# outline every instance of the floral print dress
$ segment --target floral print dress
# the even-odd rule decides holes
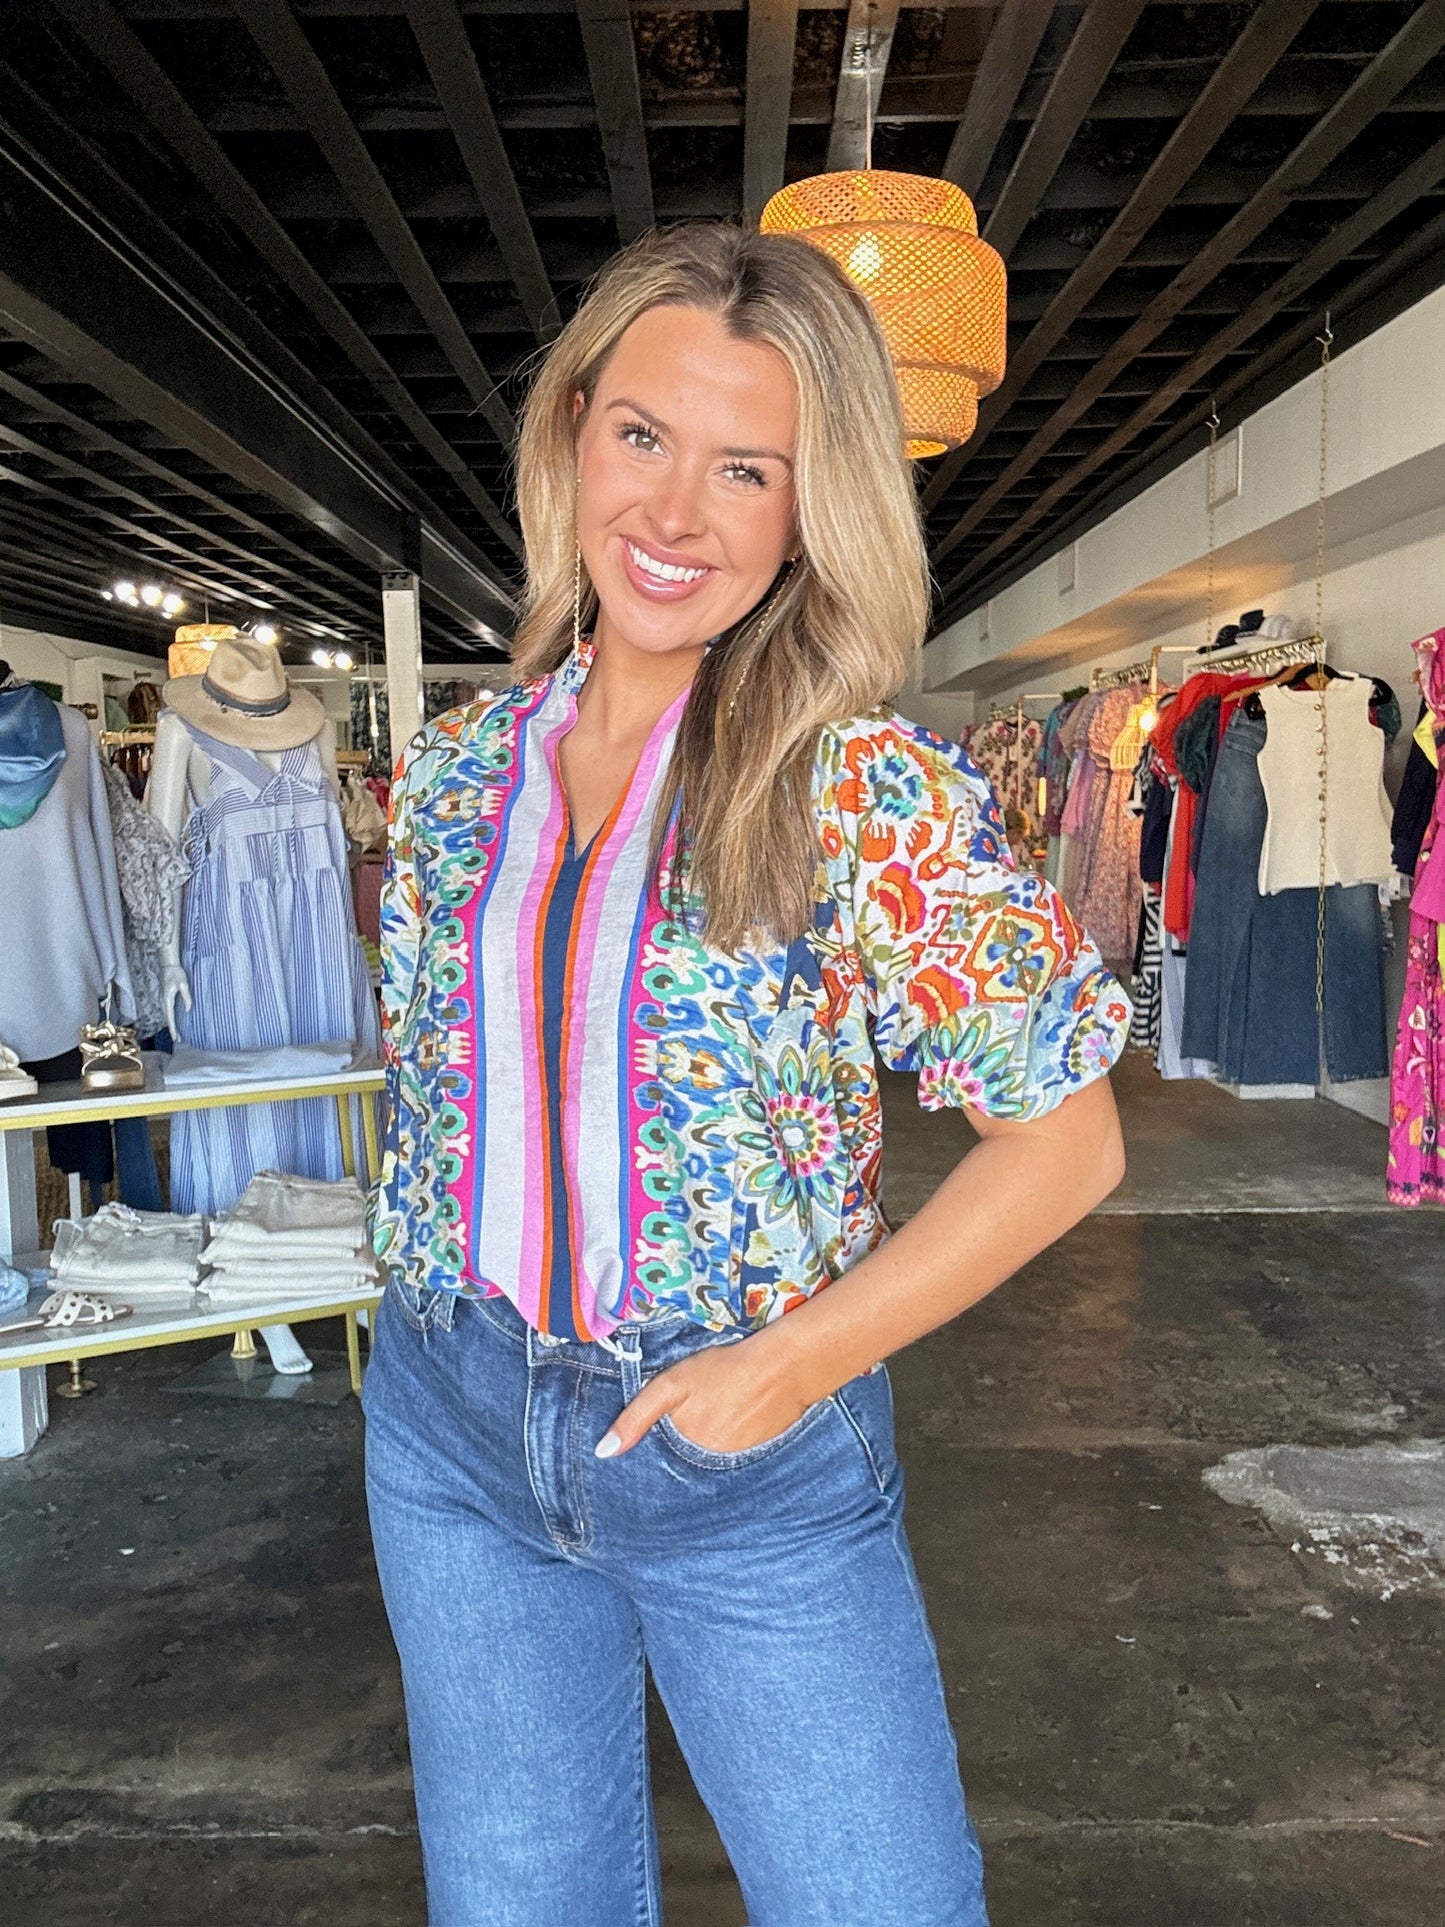
[[[1441,824],[1445,795],[1437,775],[1435,802],[1417,863],[1410,913],[1405,988],[1398,1024],[1392,1079],[1387,1194],[1390,1203],[1406,1206],[1445,1202],[1445,996],[1439,909],[1442,894],[1438,881],[1430,881],[1434,864],[1445,861],[1445,844]],[[1436,632],[1415,644],[1420,679],[1432,717],[1437,773],[1445,746],[1445,631]]]
[[[820,858],[813,925],[789,944],[760,941],[728,954],[707,943],[695,901],[674,909],[675,825],[665,837],[659,874],[651,864],[652,821],[681,706],[662,718],[612,819],[584,854],[573,849],[556,759],[592,656],[585,645],[558,671],[442,717],[417,737],[392,790],[393,825],[382,900],[383,1012],[392,1122],[374,1207],[374,1243],[383,1263],[416,1286],[508,1297],[536,1327],[604,1338],[622,1321],[677,1308],[714,1329],[761,1326],[806,1300],[888,1235],[880,1204],[881,1116],[876,1062],[916,1074],[923,1106],[965,1105],[1002,1118],[1035,1119],[1109,1069],[1127,1036],[1130,1004],[1061,899],[1044,880],[1014,871],[990,789],[960,748],[889,711],[824,729],[812,779]],[[547,1014],[549,974],[565,991],[560,1025]],[[560,1253],[569,1291],[556,1292]]]

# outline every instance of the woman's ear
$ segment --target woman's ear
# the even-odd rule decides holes
[[[574,393],[573,404],[573,413],[574,421],[580,421],[586,409],[586,398],[580,389]]]

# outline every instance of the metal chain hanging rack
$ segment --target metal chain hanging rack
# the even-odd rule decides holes
[[[1334,340],[1329,313],[1326,309],[1323,334],[1317,338],[1321,349],[1321,393],[1318,488],[1316,522],[1316,563],[1314,645],[1319,766],[1319,856],[1317,902],[1316,1004],[1320,1061],[1328,1063],[1324,1047],[1324,984],[1326,945],[1326,887],[1328,835],[1328,763],[1327,680],[1324,674],[1324,574],[1328,473],[1329,384],[1331,348]]]

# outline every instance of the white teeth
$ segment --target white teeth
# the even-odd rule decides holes
[[[628,541],[626,545],[635,566],[659,581],[691,582],[699,579],[709,571],[703,568],[687,568],[663,563]]]

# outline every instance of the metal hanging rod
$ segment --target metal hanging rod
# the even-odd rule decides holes
[[[1233,669],[1242,665],[1263,665],[1268,663],[1313,662],[1324,664],[1327,646],[1324,638],[1318,634],[1272,643],[1253,650],[1202,654],[1193,651],[1196,658],[1188,667],[1186,674],[1195,674],[1218,665]]]

